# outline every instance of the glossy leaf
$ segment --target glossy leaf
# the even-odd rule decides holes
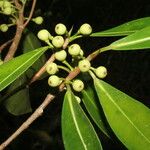
[[[0,65],[0,91],[4,89],[6,87],[16,79],[22,74],[37,60],[48,48],[49,47],[44,47],[37,49],[28,53],[22,55],[11,60],[7,62],[2,65]]]
[[[78,103],[74,95],[71,91],[72,90],[68,90],[65,95],[63,106],[62,115],[62,130],[63,140],[65,148],[65,150],[74,150],[72,149],[81,150],[96,150],[94,149],[100,150],[102,149],[101,144],[98,138],[94,129],[89,120]]]
[[[145,150],[150,148],[150,109],[141,103],[137,101],[131,97],[120,91],[107,83],[96,78],[94,80],[95,88],[97,92],[100,101],[109,124],[114,132],[121,141],[128,149],[139,150],[145,149]]]
[[[41,47],[41,44],[37,37],[31,32],[30,31],[26,29],[25,34],[24,32],[24,37],[22,45],[23,53],[26,53],[38,48]],[[46,60],[46,58],[44,54],[26,71],[26,74],[29,79],[30,78],[45,64]]]
[[[112,43],[109,47],[110,49],[115,50],[130,50],[145,49],[150,48],[150,26],[148,27],[147,27],[133,34],[123,38]]]
[[[101,37],[116,36],[123,36],[133,34],[131,33],[137,32],[137,31],[149,26],[150,26],[150,17],[144,17],[146,18],[142,18],[131,21],[118,26],[104,31],[98,32],[91,34],[92,37]]]
[[[94,121],[100,129],[106,136],[110,138],[110,137],[103,121],[103,113],[96,100],[97,100],[97,97],[96,97],[94,92],[92,88],[89,85],[88,87],[85,91],[84,89],[82,93],[83,98],[82,100],[88,112]]]
[[[29,89],[27,88],[25,88],[21,90],[11,96],[6,100],[4,104],[6,108],[11,114],[16,115],[20,115],[28,113],[32,111],[30,103],[29,94]],[[7,91],[7,93],[8,93],[14,90],[25,83],[26,82],[26,78],[25,75],[23,75],[21,76],[13,82]]]

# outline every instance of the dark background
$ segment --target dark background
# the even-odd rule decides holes
[[[107,29],[135,19],[150,16],[150,2],[147,0],[78,0],[38,0],[36,7],[36,11],[34,16],[40,15],[44,17],[44,25],[37,27],[32,22],[29,26],[29,29],[34,31],[36,35],[39,29],[45,28],[47,29],[53,34],[55,25],[60,22],[64,23],[68,29],[74,26],[74,33],[85,22],[89,23],[93,27],[93,31],[95,32]],[[107,66],[108,72],[108,77],[104,80],[128,94],[134,98],[140,101],[149,107],[150,105],[150,86],[150,59],[149,50],[138,50],[140,51],[122,52],[110,51],[102,54],[92,62],[94,67],[101,65]],[[12,143],[8,148],[9,149],[41,150],[64,150],[61,137],[61,126],[60,119],[62,104],[62,100],[63,99],[59,98],[52,102],[49,106],[45,111],[44,115],[32,124],[30,128],[29,128]],[[1,108],[0,129],[0,141],[2,141],[8,137],[30,114],[18,117],[13,116],[9,114],[5,110]],[[46,96],[48,87],[47,84],[47,80],[43,80],[35,83],[30,87],[31,100],[33,109],[34,109],[41,103],[42,99]],[[94,50],[101,47],[105,46],[118,39],[118,38],[86,38],[81,40],[77,40],[80,44],[86,51],[87,55]],[[100,137],[102,137],[102,144],[105,150],[121,150],[127,149],[118,141],[116,142],[107,140],[104,136],[100,134]],[[4,34],[0,33],[0,36],[3,42],[4,41],[9,38],[8,33]],[[27,12],[30,7],[30,3],[27,10]],[[5,19],[3,18],[0,22]],[[9,32],[13,32],[13,30]]]

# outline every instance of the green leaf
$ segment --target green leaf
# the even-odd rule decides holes
[[[150,48],[150,26],[148,27],[147,27],[135,33],[123,38],[112,43],[109,47],[110,49],[115,50],[130,50],[145,49]]]
[[[32,111],[32,109],[30,104],[29,93],[29,89],[27,88],[25,88],[21,90],[11,96],[6,100],[4,104],[7,110],[12,114],[18,116],[16,115],[20,115],[28,113]],[[8,93],[14,90],[25,83],[26,81],[26,77],[27,76],[23,75],[21,76],[13,82],[7,91],[7,93]]]
[[[26,53],[38,48],[41,47],[41,44],[37,37],[31,32],[30,31],[26,29],[25,34],[24,32],[24,37],[22,45],[23,53]],[[26,71],[26,74],[29,79],[30,78],[45,64],[46,60],[46,58],[44,54]],[[43,77],[45,77],[44,75]]]
[[[7,62],[2,65],[0,65],[0,91],[4,89],[6,87],[16,79],[22,74],[37,60],[48,48],[47,46],[45,47],[43,47],[30,52],[22,55],[11,60]]]
[[[142,18],[128,22],[113,28],[103,31],[94,33],[89,36],[96,37],[101,37],[116,36],[122,36],[129,35],[148,26],[150,26],[150,17],[144,17],[146,18]]]
[[[74,150],[72,149],[79,150],[100,150],[102,149],[101,144],[96,134],[94,129],[89,120],[80,106],[77,101],[74,95],[71,90],[68,90],[65,95],[63,106],[62,115],[62,130],[63,140],[65,148],[65,150]]]
[[[103,113],[96,100],[97,100],[97,97],[96,97],[92,87],[88,86],[89,87],[85,90],[83,90],[82,94],[83,98],[82,100],[88,112],[94,121],[100,129],[106,136],[110,138],[110,137],[103,121]]]
[[[97,92],[100,101],[109,124],[114,132],[121,141],[128,149],[137,150],[146,150],[150,149],[150,109],[149,109],[144,105],[131,97],[120,91],[107,83],[96,78],[94,80],[95,88]]]

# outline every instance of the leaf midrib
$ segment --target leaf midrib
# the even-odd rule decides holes
[[[141,135],[142,136],[144,137],[146,141],[150,144],[150,142],[148,138],[143,134],[141,130],[138,129],[130,119],[125,113],[117,104],[116,102],[115,104],[115,100],[114,102],[111,96],[112,95],[109,95],[107,91],[105,89],[102,84],[98,84],[99,87],[101,88],[111,101],[120,111],[123,115],[133,126]]]
[[[112,45],[109,46],[113,46],[111,48],[113,49],[125,46],[130,46],[136,44],[137,44],[148,41],[150,40],[150,37],[145,37],[147,38],[142,38],[128,42],[124,42],[119,44],[117,42],[113,44],[112,42]],[[119,41],[118,40],[118,42],[119,42]]]
[[[1,84],[6,81],[9,77],[16,73],[19,69],[25,65],[32,59],[37,55],[42,52],[40,50],[39,52],[32,56],[31,57],[31,58],[26,61],[26,62],[21,65],[11,73],[5,78],[3,78],[5,79],[1,81],[0,84]],[[43,50],[44,52],[44,49]]]
[[[71,98],[71,93],[69,93],[69,100],[68,98],[69,102],[70,110],[71,111],[73,120],[78,134],[80,138],[82,143],[85,150],[87,150],[86,144],[84,143],[84,139],[82,137],[81,132],[78,126],[78,122],[77,124],[75,113],[74,110],[72,106],[73,106]]]
[[[119,33],[119,34],[126,35],[131,34],[129,33],[134,33],[140,30],[136,30],[128,31],[129,30],[123,31],[111,31],[107,30],[109,31],[103,31],[98,33],[94,33],[90,35],[93,36],[98,35],[96,36],[101,35],[106,35],[115,34],[115,35]]]

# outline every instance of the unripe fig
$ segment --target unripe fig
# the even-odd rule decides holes
[[[61,23],[60,23],[55,26],[55,30],[56,34],[61,35],[65,34],[67,30],[65,25]]]
[[[4,8],[9,7],[11,7],[12,4],[8,1],[3,1],[3,6]]]
[[[3,9],[3,13],[6,15],[11,15],[12,13],[12,8],[11,7],[7,7]]]
[[[60,48],[63,46],[64,42],[64,40],[62,36],[55,36],[52,40],[52,44],[55,46],[53,47]]]
[[[67,55],[66,51],[64,50],[63,50],[56,52],[55,55],[56,60],[60,61],[64,61],[66,59]]]
[[[32,19],[35,23],[39,25],[43,23],[43,17],[39,16],[37,17]]]
[[[49,40],[50,35],[51,36],[49,32],[47,31],[49,30],[43,29],[39,31],[37,35],[40,40],[45,41]]]
[[[78,56],[80,53],[81,49],[79,45],[77,44],[71,44],[73,45],[69,46],[68,51],[69,54],[73,56]]]
[[[50,75],[51,73],[51,75],[56,73],[58,71],[58,67],[56,63],[48,63],[46,66],[46,70]]]
[[[76,96],[75,97],[76,99],[79,104],[81,103],[81,101],[80,97]]]
[[[84,84],[81,80],[77,79],[73,81],[72,86],[75,91],[79,92],[83,90],[84,88]]]
[[[97,76],[97,77],[101,78],[105,78],[107,75],[107,69],[103,66],[101,66],[95,69],[95,73]]]
[[[8,28],[8,25],[6,24],[1,24],[0,26],[0,30],[3,32],[7,32]]]
[[[55,75],[53,75],[49,77],[48,82],[49,86],[54,87],[56,87],[60,85],[61,81],[59,77]]]
[[[82,25],[79,30],[79,33],[85,35],[90,35],[92,32],[92,27],[88,24],[86,23]]]
[[[78,66],[81,71],[81,72],[85,72],[89,71],[90,67],[91,67],[91,63],[86,59],[79,61]]]
[[[80,52],[80,56],[83,56],[84,54],[84,52],[81,48]]]

